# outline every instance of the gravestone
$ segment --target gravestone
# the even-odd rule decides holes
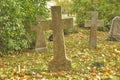
[[[112,22],[108,36],[108,40],[116,41],[120,41],[120,17],[119,16],[115,16],[117,17],[113,18]]]
[[[59,6],[52,6],[51,9],[52,20],[51,21],[48,25],[50,25],[51,30],[52,28],[53,34],[53,60],[51,61],[50,62],[48,67],[49,71],[57,72],[58,71],[67,71],[71,70],[71,61],[67,59],[65,54],[66,54],[65,44],[64,37],[63,29],[71,27],[73,27],[73,20],[72,18],[62,19],[61,16],[61,7]]]
[[[66,26],[68,27],[72,27],[73,25],[73,19],[63,19],[62,21],[61,16],[61,7],[59,6],[55,6],[51,7],[52,20],[51,27],[53,31],[53,50],[54,56],[53,60],[49,63],[49,70],[52,71],[56,71],[54,72],[59,71],[64,71],[71,70],[71,62],[67,59],[65,54],[66,52],[65,50],[64,37],[63,29],[67,27],[64,26],[68,25]]]
[[[40,16],[36,16],[38,17],[36,18],[38,22],[38,24],[34,25],[33,24],[31,28],[33,28],[31,29],[36,31],[36,37],[35,50],[38,51],[43,51],[47,50],[45,39],[44,34],[42,27],[40,23],[42,21],[46,19],[44,19]],[[44,27],[45,27],[45,26],[44,25]]]
[[[98,13],[96,12],[92,12],[91,18],[93,19],[91,20],[85,21],[85,27],[91,27],[90,34],[89,47],[90,48],[96,48],[97,44],[97,37],[96,39],[97,35],[97,27],[101,26],[99,27],[104,26],[104,21],[102,20],[98,20]]]

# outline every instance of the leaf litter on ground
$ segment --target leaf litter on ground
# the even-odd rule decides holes
[[[102,80],[100,79],[105,80],[119,80],[120,78],[120,43],[118,42],[108,41],[106,40],[107,34],[107,32],[99,32],[98,30],[97,39],[97,48],[95,49],[90,49],[88,48],[89,40],[89,30],[81,29],[79,29],[79,32],[74,34],[73,33],[65,36],[66,52],[66,56],[71,60],[72,64],[72,70],[67,72],[65,71],[58,72],[56,73],[47,71],[49,61],[52,60],[53,56],[53,49],[52,47],[53,43],[48,41],[47,40],[48,51],[44,52],[33,52],[35,51],[29,52],[23,52],[23,54],[17,54],[7,55],[0,58],[0,79],[3,80],[11,80],[9,79],[16,80]],[[50,33],[51,32],[46,32],[45,36],[47,39]]]

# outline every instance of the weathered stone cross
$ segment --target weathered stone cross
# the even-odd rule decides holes
[[[96,12],[92,12],[92,20],[85,21],[85,27],[91,27],[90,38],[89,44],[89,48],[96,48],[97,44],[97,38],[96,40],[97,32],[97,27],[102,26],[104,26],[104,21],[102,20],[98,20],[98,13]]]
[[[48,67],[49,71],[57,72],[58,71],[66,71],[71,70],[71,62],[67,59],[65,54],[66,54],[65,46],[63,29],[66,28],[73,27],[73,20],[72,18],[66,19],[61,19],[61,7],[59,6],[52,6],[51,8],[52,20],[50,24],[50,27],[53,31],[53,50],[54,56],[52,61],[50,62]]]
[[[64,35],[63,29],[73,27],[73,18],[62,19],[61,16],[61,7],[59,6],[52,6],[51,8],[52,20],[40,21],[40,27],[39,25],[36,29],[37,33],[38,34],[36,35],[40,37],[37,37],[36,45],[37,44],[39,45],[35,47],[46,47],[43,33],[44,30],[51,29],[53,32],[53,54],[54,52],[53,56],[53,60],[50,62],[48,67],[49,71],[57,72],[58,71],[66,71],[71,70],[71,61],[70,61],[67,59],[65,54],[66,54],[65,46]],[[45,44],[41,44],[41,42],[43,43]]]
[[[47,27],[44,25],[43,25],[44,23],[41,24],[42,21],[46,19],[41,18],[43,17],[38,16],[37,19],[39,23],[36,25],[32,25],[31,29],[32,27],[32,30],[35,30],[36,32],[36,39],[35,50],[38,51],[46,51],[47,49],[45,40],[44,33],[43,31],[49,28]],[[43,29],[42,25],[43,26],[45,27]]]

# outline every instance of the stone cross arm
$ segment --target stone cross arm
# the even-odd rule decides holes
[[[61,25],[62,29],[69,28],[73,27],[73,18],[65,18],[67,19],[62,19],[62,21]],[[40,26],[42,27],[43,31],[46,30],[52,29],[52,20],[48,20],[44,21],[40,21]]]
[[[31,28],[33,30],[37,30],[42,29],[43,31],[51,29],[50,28],[51,20],[45,20],[47,21],[44,20],[42,21],[41,21],[37,24],[32,25]]]
[[[90,27],[95,24],[98,28],[99,27],[104,26],[104,21],[102,20],[98,20],[95,22],[94,22],[90,20],[86,21],[85,22],[85,27]]]
[[[39,21],[41,22],[35,25],[33,25],[30,27],[34,30],[38,30],[38,27],[42,27],[42,29],[43,31],[51,29],[52,25],[52,20],[41,20],[43,21]],[[68,18],[60,20],[62,21],[61,28],[62,26],[62,29],[68,28],[72,28],[73,26],[73,18]]]
[[[91,13],[91,20],[85,21],[85,27],[94,27],[92,26],[99,27],[104,26],[104,21],[102,20],[98,20],[98,12],[95,11]]]

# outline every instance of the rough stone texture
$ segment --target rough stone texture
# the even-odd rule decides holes
[[[32,27],[32,30],[35,30],[36,32],[36,39],[35,50],[38,51],[46,51],[47,49],[45,39],[43,30],[41,25],[38,23],[37,25],[32,25],[31,29]],[[37,18],[36,18],[38,22],[42,21],[43,20],[45,19],[41,18],[43,17],[37,16]]]
[[[61,7],[59,6],[52,6],[51,8],[52,20],[50,25],[52,30],[53,30],[53,50],[54,56],[52,61],[50,62],[48,67],[49,71],[57,72],[58,71],[66,71],[71,70],[71,63],[66,57],[65,52],[66,54],[65,46],[63,29],[69,27],[73,27],[73,20],[72,18],[68,19],[61,19]]]
[[[92,20],[85,21],[85,27],[91,27],[90,34],[89,47],[90,48],[96,48],[97,44],[97,37],[96,39],[97,35],[97,27],[101,26],[99,27],[104,26],[104,21],[102,20],[98,20],[98,13],[96,12],[92,12],[92,17],[91,15]]]
[[[108,40],[116,41],[120,41],[120,17],[119,16],[115,16],[117,17],[113,18],[111,26],[108,37]]]

